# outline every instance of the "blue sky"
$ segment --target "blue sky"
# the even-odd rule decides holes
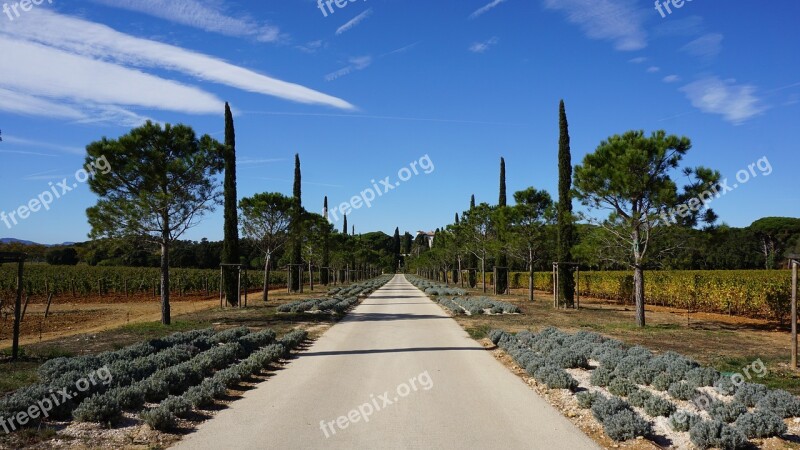
[[[223,139],[223,101],[232,103],[236,124],[240,197],[269,190],[290,193],[294,153],[302,156],[304,206],[320,211],[324,195],[336,206],[388,176],[395,181],[399,170],[427,155],[435,168],[430,174],[420,173],[347,217],[358,231],[431,229],[450,223],[475,193],[478,201],[496,202],[499,157],[507,158],[509,193],[532,185],[555,193],[557,183],[558,101],[566,100],[575,164],[608,136],[632,129],[662,130],[690,137],[694,146],[686,163],[713,167],[732,179],[738,171],[766,156],[773,170],[767,177],[762,172],[712,204],[722,222],[742,227],[763,216],[800,216],[800,194],[797,183],[800,155],[794,134],[800,115],[800,2],[783,0],[773,2],[693,0],[662,17],[651,1],[567,0],[356,1],[322,12],[313,0],[251,2],[220,0],[46,0],[28,11],[10,6],[0,17],[0,126],[4,140],[0,145],[0,211],[12,212],[65,178],[73,182],[87,144],[102,137],[116,138],[147,119],[191,125],[197,132]],[[69,193],[9,228],[0,221],[0,236],[50,243],[85,240],[89,229],[84,212],[97,198],[79,182]],[[183,237],[222,239],[222,213],[219,209]]]

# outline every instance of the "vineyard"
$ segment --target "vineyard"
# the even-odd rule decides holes
[[[41,264],[26,264],[25,269],[24,282],[25,293],[32,298],[45,298],[51,293],[55,296],[82,298],[87,297],[117,297],[151,295],[156,298],[160,293],[160,270],[156,268],[79,266],[53,266]],[[174,268],[170,270],[171,293],[180,296],[197,294],[212,295],[218,292],[220,280],[220,270],[206,269],[186,269]],[[0,268],[0,298],[11,298],[16,291],[16,267],[3,264]],[[242,272],[242,288],[250,290],[262,288],[263,271]],[[270,274],[270,285],[286,285],[286,273],[277,271]]]
[[[791,275],[789,271],[734,270],[728,271],[645,271],[645,297],[647,304],[687,309],[698,311],[784,320],[789,311],[791,294]],[[605,272],[581,271],[578,279],[576,292],[582,297],[589,297],[628,303],[632,303],[633,289],[633,274],[627,271],[609,271]],[[535,289],[553,293],[552,275],[548,272],[536,272],[534,281]],[[524,272],[509,273],[510,289],[528,288],[528,274]],[[487,272],[487,283],[492,281],[492,274]]]

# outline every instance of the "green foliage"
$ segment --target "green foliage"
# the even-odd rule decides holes
[[[558,206],[557,217],[558,225],[557,262],[572,262],[572,247],[576,244],[572,200],[572,189],[573,173],[568,122],[564,103],[562,99],[559,106],[559,126],[560,130],[558,158],[558,171],[559,175],[558,190]],[[559,266],[559,291],[560,295],[559,302],[563,302],[566,306],[571,307],[574,302],[574,275],[570,267],[564,266]]]
[[[740,431],[748,438],[766,438],[776,436],[782,436],[788,432],[788,427],[780,416],[768,411],[756,411],[743,414],[735,421],[734,427]]]
[[[782,390],[775,390],[767,393],[763,398],[759,399],[756,405],[758,411],[770,412],[782,418],[800,417],[800,399],[786,391]]]
[[[562,368],[551,366],[543,366],[535,372],[534,377],[539,381],[545,384],[550,389],[563,389],[576,390],[578,386],[578,382]]]
[[[191,128],[183,125],[176,126],[156,124],[149,122],[114,141],[106,138],[87,145],[87,165],[104,160],[109,169],[95,172],[88,180],[89,188],[100,197],[96,205],[87,209],[92,238],[107,237],[111,238],[147,236],[161,246],[162,310],[162,323],[170,323],[169,298],[169,245],[206,213],[213,210],[219,195],[214,177],[221,168],[220,151],[221,144],[207,135],[198,139]]]
[[[583,391],[576,394],[576,398],[578,405],[581,409],[590,409],[597,401],[601,400],[602,394],[596,391]]]
[[[671,397],[680,400],[688,401],[694,399],[698,395],[698,391],[689,383],[685,382],[677,382],[670,385],[668,389],[668,392]]]
[[[116,400],[108,396],[98,394],[82,402],[74,411],[74,419],[80,422],[93,422],[108,425],[114,424],[121,416],[121,406]]]
[[[688,432],[694,426],[702,420],[700,417],[685,410],[680,410],[670,416],[669,423],[672,429],[679,432]]]
[[[608,388],[609,392],[617,396],[626,397],[632,393],[638,390],[637,386],[626,378],[617,377],[610,381]]]
[[[236,142],[233,118],[230,107],[226,101],[225,108],[225,144],[221,149],[222,157],[224,164],[224,237],[221,258],[222,264],[240,264],[239,237],[239,230],[237,204],[236,159]],[[225,282],[224,290],[226,298],[231,305],[239,304],[238,278],[234,276],[235,272],[228,268],[228,275],[224,278]]]
[[[690,437],[692,442],[701,449],[705,449],[715,447],[724,450],[733,450],[745,448],[747,440],[743,433],[737,429],[718,421],[700,421],[690,428]]]
[[[653,417],[668,417],[676,411],[676,408],[674,404],[663,398],[654,395],[645,402],[644,409],[647,414]]]
[[[737,420],[739,416],[747,412],[747,407],[743,404],[737,401],[729,402],[716,401],[711,403],[707,411],[712,418],[721,422],[727,423],[731,423]]]
[[[171,431],[175,429],[177,425],[177,417],[165,407],[160,406],[153,409],[140,413],[140,419],[142,420],[154,430],[165,431]]]
[[[640,436],[648,436],[652,431],[652,427],[650,423],[633,411],[629,410],[623,410],[618,413],[613,415],[603,422],[604,429],[607,435],[612,439],[616,441],[624,441],[633,439]]]

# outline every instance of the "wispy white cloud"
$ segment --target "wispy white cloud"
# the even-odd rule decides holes
[[[476,53],[484,53],[499,42],[499,38],[493,37],[488,40],[483,42],[478,42],[474,43],[469,47],[469,51]]]
[[[196,0],[91,0],[95,3],[145,14],[165,20],[210,32],[235,37],[250,37],[262,42],[274,42],[279,40],[282,35],[279,28],[273,25],[260,23],[237,11],[237,18],[226,14],[221,9],[215,8],[209,2],[200,2]]]
[[[681,80],[681,78],[677,75],[671,74],[673,75],[668,75],[663,78],[662,81],[666,83],[673,83],[677,82]]]
[[[656,66],[651,66],[647,68],[646,72],[649,73],[657,73],[661,70],[660,67]]]
[[[420,41],[413,43],[380,55],[380,57],[390,56],[391,55],[400,53],[404,53],[412,49],[422,42]]]
[[[616,50],[627,51],[639,50],[647,46],[647,33],[643,27],[644,17],[635,0],[543,0],[546,8],[561,11],[566,14],[569,21],[580,26],[589,38],[593,39],[613,41]]]
[[[0,87],[0,106],[0,110],[12,113],[26,115],[41,116],[64,119],[83,119],[87,116],[79,109],[69,106],[60,104],[49,100],[18,92],[14,92]],[[2,79],[0,77],[0,86],[3,84]],[[2,71],[0,75],[2,78]]]
[[[0,150],[0,154],[17,154],[31,156],[38,156],[57,157],[58,155],[46,153],[36,152],[25,151],[15,150]]]
[[[349,65],[334,72],[330,73],[325,76],[325,81],[333,81],[349,74],[355,71],[359,71],[369,67],[372,63],[372,57],[367,55],[367,56],[354,57],[349,59]]]
[[[373,11],[371,7],[368,9],[338,28],[335,33],[336,35],[340,35],[346,32],[355,27],[365,20],[371,16]]]
[[[260,166],[273,163],[286,161],[286,158],[266,158],[258,159],[248,158],[238,158],[236,162],[236,166]]]
[[[298,49],[306,53],[312,54],[323,48],[327,47],[327,43],[323,40],[319,40],[311,41],[306,43],[306,44],[294,46]]]
[[[756,94],[756,88],[751,85],[742,85],[736,84],[735,80],[722,80],[715,76],[709,76],[691,83],[681,88],[694,107],[706,113],[722,115],[725,120],[738,125],[764,112],[766,108]]]
[[[635,64],[641,64],[647,61],[649,59],[646,57],[637,57],[630,59],[628,62]]]
[[[82,148],[74,146],[68,146],[24,138],[17,137],[12,135],[7,135],[2,137],[5,143],[26,147],[33,147],[40,149],[54,150],[71,154],[84,155],[86,151]]]
[[[685,45],[681,50],[693,56],[703,59],[711,59],[719,55],[722,49],[722,45],[723,35],[718,33],[710,33],[692,41]]]
[[[300,103],[325,105],[347,110],[355,108],[345,101],[302,86],[263,75],[213,57],[174,46],[121,33],[103,25],[41,9],[26,12],[25,21],[0,21],[0,48],[4,49],[4,67],[0,74],[0,100],[0,110],[35,115],[68,119],[80,122],[108,121],[126,125],[137,125],[147,118],[131,111],[136,109],[163,110],[197,114],[216,114],[222,107],[222,100],[200,88],[147,73],[143,69],[165,70],[191,76],[200,81],[209,81],[251,92]]]
[[[470,19],[474,19],[480,16],[501,4],[507,0],[494,0],[489,3],[473,12],[469,17]]]

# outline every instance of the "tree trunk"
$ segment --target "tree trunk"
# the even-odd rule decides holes
[[[484,253],[484,257],[481,261],[482,282],[483,291],[484,295],[487,291],[486,281],[485,264],[485,255]]]
[[[265,259],[265,271],[263,285],[263,300],[265,303],[268,302],[269,278],[270,271],[270,267],[271,253],[267,253]]]
[[[162,316],[161,321],[163,325],[170,325],[171,321],[170,314],[169,293],[170,293],[169,266],[169,240],[168,231],[162,232],[161,255],[161,308]]]
[[[310,289],[313,293],[314,289],[313,274],[313,269],[311,261],[309,261],[309,275],[310,285]]]
[[[533,261],[529,262],[529,300],[534,303],[534,270]]]
[[[645,327],[646,323],[645,318],[645,309],[644,286],[644,278],[643,269],[640,263],[636,262],[634,269],[634,287],[636,307],[636,314],[637,326],[641,327]]]

